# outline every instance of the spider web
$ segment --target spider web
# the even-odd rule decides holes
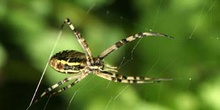
[[[203,0],[201,4],[197,6],[200,11],[200,13],[193,19],[197,22],[192,21],[192,29],[188,29],[190,30],[187,36],[181,36],[181,39],[178,34],[171,35],[177,38],[173,41],[168,41],[171,39],[154,38],[156,39],[146,38],[140,39],[133,43],[127,45],[121,49],[113,53],[114,55],[110,55],[107,59],[111,64],[115,64],[109,59],[117,59],[118,61],[119,73],[122,74],[129,72],[130,73],[134,73],[134,76],[145,76],[164,77],[168,76],[172,77],[175,81],[167,82],[163,82],[158,84],[142,85],[131,85],[114,83],[100,79],[94,76],[90,76],[84,79],[82,83],[72,89],[68,90],[60,95],[64,95],[65,103],[66,104],[64,109],[70,110],[74,108],[78,103],[78,102],[87,101],[85,96],[82,95],[90,96],[91,94],[95,94],[97,98],[93,99],[89,99],[95,97],[87,97],[90,102],[88,106],[94,108],[98,107],[103,110],[128,109],[130,108],[138,110],[143,110],[147,108],[153,110],[167,110],[172,108],[168,105],[164,105],[166,100],[173,100],[177,101],[175,107],[172,109],[180,109],[177,105],[182,104],[190,109],[198,108],[198,99],[191,96],[193,90],[191,91],[193,85],[191,81],[195,82],[197,77],[192,74],[197,71],[192,69],[180,72],[172,67],[182,60],[181,57],[164,54],[163,45],[168,45],[168,43],[164,43],[164,41],[170,43],[169,46],[175,47],[177,45],[175,42],[185,41],[185,39],[195,40],[206,39],[198,37],[198,31],[203,30],[199,27],[202,27],[203,21],[207,19],[212,11],[215,7],[216,1]],[[126,24],[130,25],[135,28],[138,28],[143,31],[155,31],[159,30],[159,24],[164,21],[160,17],[164,14],[163,9],[165,4],[165,0],[160,0],[156,6],[157,7],[153,16],[151,20],[153,25],[146,28],[146,25],[141,23],[132,21],[122,15],[120,16],[116,16],[115,18],[121,21],[121,25]],[[155,43],[159,40],[161,44],[155,44],[154,50],[156,55],[152,58],[151,62],[146,70],[144,62],[142,67],[137,67],[131,64],[141,61],[138,59],[141,50],[142,54],[146,53],[151,54],[142,50],[144,45],[145,48],[145,43],[146,41],[149,50],[152,45],[151,41]],[[168,99],[165,95],[172,91],[171,88],[176,84],[182,86],[179,88],[175,86],[175,91],[181,91],[179,90],[190,92],[189,94],[185,94],[182,92],[177,92],[180,94],[175,94],[177,98],[174,99],[175,96],[171,96]],[[87,11],[88,16],[97,8],[95,2]],[[50,105],[49,102],[54,99],[49,98],[45,103],[44,110]],[[188,101],[192,99],[194,101],[189,101],[196,105],[194,105],[184,102],[178,101],[181,100]],[[106,11],[106,16],[111,16],[111,9]],[[213,36],[208,38],[218,40],[218,36]],[[95,47],[88,38],[87,42],[92,45],[90,48]],[[135,69],[131,72],[126,68],[132,68],[132,65]],[[105,97],[100,94],[106,92],[107,94]],[[120,55],[123,51],[130,52],[124,54]],[[173,57],[170,60],[166,60],[166,57]],[[178,32],[185,31],[181,27]],[[170,50],[168,50],[169,54],[175,54]],[[166,61],[166,63],[161,66],[161,62],[163,62]],[[141,57],[141,59],[149,59],[146,57]],[[126,46],[130,48],[130,50],[126,50]],[[82,107],[85,109],[92,109],[92,108]],[[160,67],[161,67],[158,71],[154,71]],[[180,95],[184,95],[186,97],[181,97]],[[113,38],[114,41],[118,41],[120,39],[116,40]],[[136,106],[132,103],[136,102]],[[183,75],[184,72],[186,72],[186,75]],[[106,100],[102,100],[104,97]],[[123,38],[127,36],[122,36]],[[41,80],[38,82],[41,83]],[[110,42],[113,44],[114,42]],[[120,58],[117,56],[121,56]],[[203,98],[204,96],[200,96]],[[169,48],[168,46],[165,47]]]

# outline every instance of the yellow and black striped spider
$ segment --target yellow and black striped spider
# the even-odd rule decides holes
[[[92,56],[92,55],[91,51],[86,42],[86,41],[81,35],[75,28],[71,22],[67,17],[61,27],[63,28],[63,27],[66,23],[70,28],[74,34],[79,43],[83,49],[85,53],[80,52],[75,50],[67,50],[57,53],[50,59],[49,64],[52,68],[59,72],[69,74],[73,74],[73,75],[66,78],[53,85],[45,90],[40,96],[41,99],[43,97],[49,93],[51,93],[51,95],[54,95],[68,89],[76,84],[86,77],[87,75],[92,74],[96,75],[100,77],[114,82],[127,83],[152,83],[164,81],[169,81],[173,79],[159,78],[153,78],[137,76],[126,76],[117,74],[117,67],[109,66],[110,65],[105,65],[103,59],[111,53],[119,48],[125,44],[133,41],[137,39],[137,38],[141,38],[151,36],[157,36],[161,37],[174,38],[172,37],[161,33],[151,32],[144,32],[132,35],[117,42],[113,45],[105,50],[100,54],[96,57]],[[68,85],[62,88],[57,91],[51,92],[51,91],[60,86],[68,82],[72,80],[71,84]]]

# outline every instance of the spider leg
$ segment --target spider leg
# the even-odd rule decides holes
[[[159,78],[153,78],[138,76],[126,76],[113,73],[105,71],[104,71],[100,73],[96,73],[96,75],[100,77],[114,82],[127,83],[132,83],[130,84],[135,83],[153,83],[165,81],[170,81],[173,79]]]
[[[89,47],[88,46],[87,42],[86,41],[77,30],[72,23],[69,18],[66,18],[64,21],[63,25],[60,27],[63,28],[64,24],[67,24],[70,28],[74,34],[78,41],[81,46],[85,52],[85,54],[88,62],[89,61],[91,60],[93,62],[91,51]]]
[[[98,57],[98,58],[103,59],[108,55],[119,48],[125,44],[126,44],[135,40],[139,38],[147,37],[152,36],[165,37],[175,39],[172,37],[161,33],[151,32],[142,32],[144,33],[140,33],[132,35],[126,38],[122,39],[114,44],[114,45],[111,46],[102,52]]]
[[[85,75],[79,74],[75,75],[74,75],[66,78],[60,81],[46,89],[40,96],[39,98],[35,100],[35,103],[40,99],[49,93],[53,90],[60,86],[61,85],[70,81],[74,79],[76,79],[74,82],[78,79],[82,77],[83,76]]]
[[[72,87],[86,77],[88,74],[83,74],[83,75],[76,79],[75,81],[68,85],[63,87],[57,91],[51,93],[52,96],[64,91]]]

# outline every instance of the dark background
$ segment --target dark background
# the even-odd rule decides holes
[[[86,39],[94,56],[98,55],[102,51],[113,44],[117,41],[128,36],[139,32],[152,31],[164,33],[172,36],[176,38],[175,40],[165,38],[155,37],[144,38],[124,46],[106,58],[105,62],[112,65],[120,67],[119,73],[125,75],[173,78],[173,81],[153,84],[148,84],[134,85],[114,83],[100,78],[93,75],[89,76],[72,88],[56,96],[51,97],[47,105],[46,102],[48,97],[43,98],[41,101],[31,107],[30,110],[41,110],[46,105],[46,110],[64,110],[68,108],[72,110],[145,110],[219,110],[220,108],[220,44],[220,35],[219,31],[220,27],[220,9],[218,0],[185,0],[181,1],[161,0],[129,0],[125,1],[119,0],[90,0],[85,1],[79,0],[47,1],[41,0],[2,0],[0,3],[0,99],[0,110],[23,110],[27,108],[34,93],[36,87],[54,44],[62,23],[66,17],[70,18],[79,31]],[[68,27],[66,26],[55,50],[55,52],[69,49],[83,51]],[[46,88],[68,76],[57,72],[48,67],[48,69],[37,94],[38,95]],[[74,98],[70,101],[73,94]]]

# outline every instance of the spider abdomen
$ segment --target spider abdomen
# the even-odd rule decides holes
[[[52,56],[49,63],[52,68],[62,73],[69,73],[69,74],[73,73],[77,73],[86,66],[86,58],[85,54],[74,50],[67,50],[59,52]]]

